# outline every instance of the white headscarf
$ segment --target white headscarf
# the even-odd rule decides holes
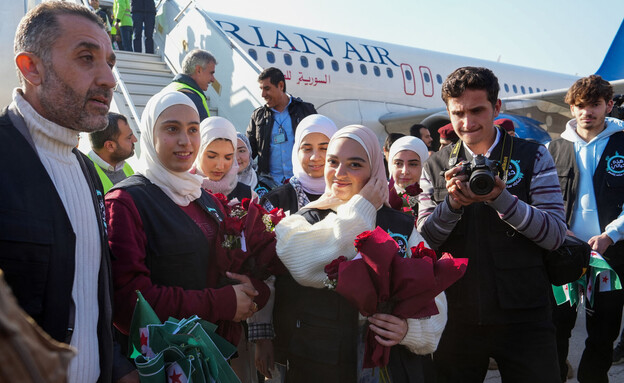
[[[424,142],[420,139],[416,137],[412,136],[403,136],[395,141],[392,145],[389,151],[389,161],[391,165],[395,155],[401,151],[408,150],[415,152],[420,158],[421,163],[423,163],[427,160],[429,156],[428,149]]]
[[[221,193],[227,196],[236,186],[238,182],[238,171],[239,167],[236,160],[237,134],[236,130],[232,123],[223,117],[209,117],[201,122],[200,128],[201,134],[201,141],[199,153],[195,161],[194,169],[196,169],[197,173],[203,177],[202,188],[209,190],[213,193]],[[201,167],[201,160],[208,145],[218,139],[222,139],[229,140],[233,147],[234,154],[231,167],[221,180],[210,180]]]
[[[330,145],[334,141],[340,138],[349,138],[354,140],[360,144],[366,151],[371,168],[371,175],[367,184],[379,180],[383,180],[387,186],[387,181],[383,159],[383,153],[376,135],[371,129],[361,125],[349,125],[337,131],[330,140]],[[305,208],[312,209],[324,209],[333,208],[345,202],[340,200],[332,194],[331,185],[326,185],[325,192],[319,199],[305,206]],[[388,205],[388,198],[389,194],[388,187],[384,186],[377,191],[385,205]]]
[[[183,93],[176,91],[163,91],[150,98],[143,112],[140,125],[141,135],[140,139],[141,155],[136,171],[142,174],[158,187],[179,206],[188,206],[193,201],[201,196],[201,177],[187,172],[174,172],[165,167],[160,160],[155,149],[154,138],[154,132],[155,124],[159,116],[168,108],[175,105],[185,105],[190,107],[197,113],[194,103]],[[197,122],[200,119],[197,114]]]
[[[248,158],[249,164],[245,169],[241,171],[239,170],[238,180],[242,183],[250,186],[253,191],[256,187],[258,182],[257,177],[256,171],[257,165],[253,161],[251,157],[252,152],[251,147],[249,140],[245,135],[241,133],[237,133],[237,138],[244,142],[247,148],[248,154]]]
[[[339,130],[331,119],[319,114],[314,114],[308,116],[301,120],[296,129],[292,154],[293,174],[301,183],[303,190],[308,193],[316,195],[324,194],[325,186],[325,181],[324,176],[316,178],[309,176],[304,170],[299,160],[298,153],[302,141],[308,134],[315,133],[320,133],[325,135],[329,139]]]
[[[414,152],[420,157],[421,164],[423,164],[429,157],[428,149],[425,143],[419,138],[412,136],[405,136],[396,140],[392,145],[389,151],[389,160],[388,167],[391,176],[394,165],[393,159],[399,152],[407,150]],[[405,190],[397,184],[395,179],[394,186],[398,193],[403,193]]]

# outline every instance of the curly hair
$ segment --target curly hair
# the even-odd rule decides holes
[[[610,83],[598,75],[591,75],[589,76],[578,79],[570,88],[567,93],[564,100],[568,105],[577,105],[582,102],[585,103],[592,103],[604,99],[607,104],[613,97],[614,92]]]
[[[498,79],[490,69],[481,67],[461,67],[452,72],[446,79],[442,86],[442,100],[448,105],[449,98],[456,98],[461,96],[466,89],[475,90],[486,90],[488,100],[494,107],[498,99],[498,94],[500,89]]]

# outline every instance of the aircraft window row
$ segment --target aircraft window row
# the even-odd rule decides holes
[[[510,88],[508,84],[504,82],[504,88],[505,92],[509,93],[510,92]],[[520,91],[522,94],[526,94],[527,90],[524,86],[520,86]],[[518,93],[518,89],[516,85],[512,84],[511,90],[512,89],[514,93]],[[534,93],[533,87],[528,87],[528,93],[530,94]],[[536,87],[534,91],[539,93],[541,89]],[[547,89],[543,89],[544,92]]]
[[[284,53],[283,59],[285,65],[289,66],[293,65],[293,60],[292,55],[288,53]],[[267,51],[266,56],[267,61],[272,65],[276,62],[275,52]],[[309,67],[309,62],[307,56],[301,56],[300,58],[301,66],[305,68]],[[258,61],[258,55],[256,49],[249,49],[248,52],[252,59]],[[339,63],[335,60],[331,60],[331,68],[337,73],[340,69]],[[323,70],[325,66],[323,59],[317,58],[315,61],[318,69]],[[381,77],[381,70],[378,65],[373,65],[373,72],[376,77]],[[353,73],[354,69],[353,64],[349,62],[346,62],[345,67],[348,73]],[[364,64],[360,64],[360,72],[364,75],[368,75],[368,67]],[[386,68],[386,74],[389,78],[393,78],[393,73],[392,68]],[[430,79],[428,74],[425,74],[425,81],[429,83]],[[406,77],[411,81],[411,73],[406,73]],[[438,82],[441,83],[441,76],[437,75]]]

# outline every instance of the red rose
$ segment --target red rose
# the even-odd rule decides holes
[[[338,275],[339,267],[340,263],[347,261],[347,258],[344,256],[339,256],[339,257],[335,259],[329,264],[325,266],[324,270],[327,275],[328,275],[328,279],[332,281],[336,281],[338,277]]]
[[[223,223],[225,233],[228,234],[240,235],[240,234],[244,228],[244,220],[241,219],[237,217],[229,217],[229,216],[224,218]]]
[[[217,194],[213,194],[222,205],[227,209],[228,207],[228,200],[226,196],[224,194],[220,193],[215,193]]]
[[[241,205],[244,210],[248,211],[250,203],[251,203],[251,199],[247,198],[243,198],[242,202],[241,200]]]
[[[286,216],[282,208],[274,208],[268,213],[270,216],[273,226],[275,226]]]
[[[411,196],[415,196],[419,195],[422,191],[422,189],[420,187],[418,182],[415,183],[406,187],[405,191],[407,195]]]
[[[434,262],[437,258],[435,251],[431,249],[426,247],[422,241],[416,246],[411,248],[412,256],[412,258],[421,258],[430,257]]]
[[[372,235],[372,231],[365,231],[357,235],[357,236],[354,242],[354,246],[359,250],[364,244],[365,241]]]

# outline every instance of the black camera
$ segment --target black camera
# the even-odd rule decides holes
[[[501,171],[499,162],[497,161],[490,160],[482,155],[476,155],[472,161],[464,161],[460,163],[461,169],[456,175],[466,174],[469,178],[468,183],[471,191],[477,195],[484,195],[488,194],[493,190],[495,183],[495,178]]]

